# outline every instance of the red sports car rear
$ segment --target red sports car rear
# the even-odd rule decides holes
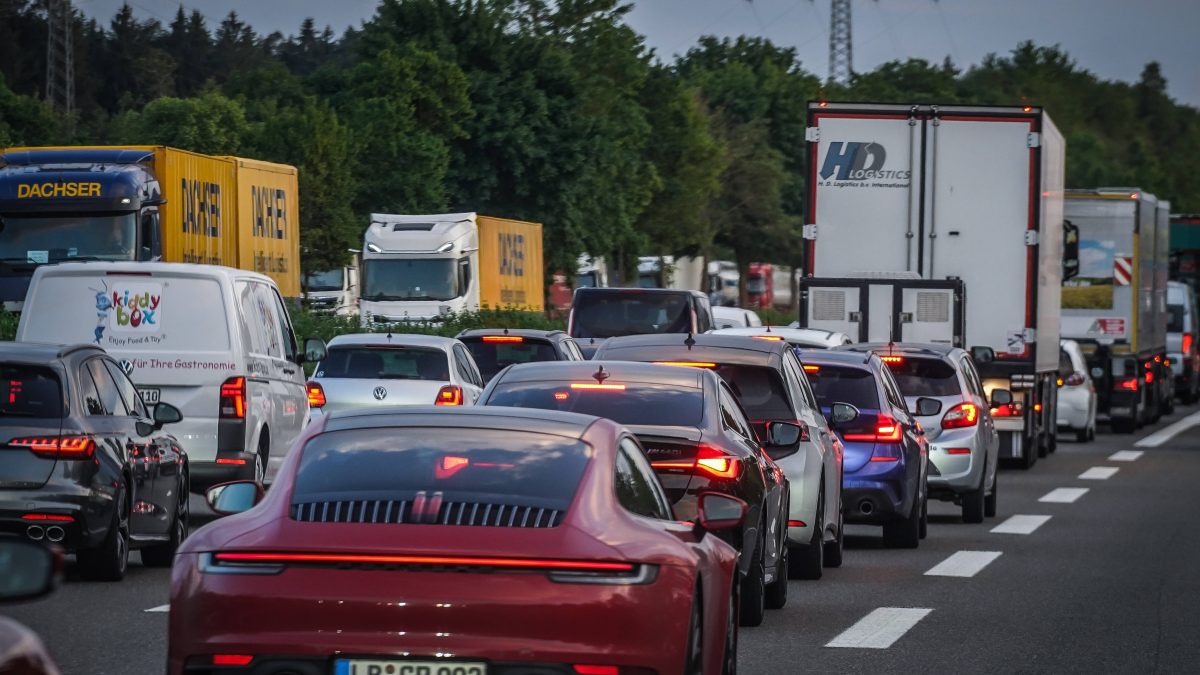
[[[720,673],[736,645],[733,578],[736,555],[732,548],[692,524],[672,521],[665,499],[631,434],[613,422],[583,416],[535,411],[410,410],[336,413],[307,432],[268,496],[257,507],[203,529],[185,543],[173,570],[169,654],[171,674],[439,675]]]

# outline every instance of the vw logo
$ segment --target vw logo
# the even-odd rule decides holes
[[[377,386],[373,391],[373,395],[376,400],[384,400],[387,395],[387,390],[382,386]]]
[[[122,359],[119,363],[122,370],[126,375],[131,375],[134,369],[134,366],[131,360],[126,359]]]

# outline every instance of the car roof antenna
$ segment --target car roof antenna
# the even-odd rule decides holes
[[[694,339],[693,334],[689,332],[684,342],[685,345],[690,352],[691,348],[697,343]]]
[[[390,343],[393,337],[392,331],[390,327],[389,328],[388,332],[385,336],[389,343]]]
[[[602,364],[598,366],[598,369],[592,376],[598,383],[603,384],[605,380],[609,378],[610,374],[605,370]]]

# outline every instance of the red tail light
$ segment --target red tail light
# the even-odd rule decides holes
[[[1194,336],[1190,333],[1184,333],[1182,337],[1182,351],[1186,357],[1186,355],[1190,354],[1192,348]]]
[[[882,415],[878,418],[875,433],[852,433],[842,434],[845,441],[892,443],[900,441],[902,434],[902,427],[892,417]]]
[[[978,409],[973,403],[967,402],[963,402],[951,408],[944,416],[942,420],[942,429],[949,429],[970,427],[976,425],[978,420]]]
[[[212,657],[212,664],[215,666],[244,666],[249,664],[254,660],[254,655],[230,654],[214,654]]]
[[[306,385],[307,396],[310,407],[315,408],[323,408],[326,404],[326,397],[322,386],[317,382],[313,381],[309,381]]]
[[[22,516],[22,520],[39,521],[74,522],[74,518],[70,515],[48,514],[30,513]]]
[[[217,564],[236,564],[285,565],[290,563],[339,565],[344,564],[374,564],[493,567],[503,569],[537,569],[555,571],[590,572],[631,572],[636,570],[633,563],[598,561],[516,558],[480,556],[396,555],[365,554],[285,553],[229,552],[212,554]]]
[[[482,341],[486,343],[523,343],[524,338],[520,336],[509,336],[483,336]]]
[[[245,377],[238,376],[227,379],[221,386],[220,390],[219,411],[219,417],[227,419],[244,419],[246,415],[247,401]]]
[[[727,454],[718,448],[707,445],[699,445],[695,458],[683,460],[672,460],[651,462],[654,469],[672,469],[693,471],[722,479],[734,479],[739,475],[740,465],[737,458]]]
[[[619,675],[620,671],[619,666],[603,665],[588,665],[576,664],[573,668],[577,675]]]
[[[1154,381],[1154,376],[1153,372],[1146,372],[1144,377],[1146,384],[1152,384]]]
[[[820,371],[820,367],[816,365],[804,365],[803,368],[806,373],[816,373]]]
[[[456,385],[445,385],[439,391],[435,399],[435,405],[442,406],[460,406],[464,404],[464,397],[462,388]]]
[[[969,455],[971,451],[969,448],[946,448],[945,453],[951,455]]]
[[[1128,378],[1120,380],[1116,384],[1116,388],[1121,390],[1134,391],[1138,391],[1139,387],[1139,382],[1138,378]]]
[[[584,383],[571,383],[570,388],[574,390],[588,390],[611,391],[624,391],[627,385],[621,384]]]
[[[1010,404],[998,406],[990,408],[990,412],[993,418],[998,418],[1019,417],[1023,416],[1023,405],[1019,402],[1014,402]]]
[[[9,445],[26,448],[39,457],[67,460],[85,460],[90,459],[94,456],[95,442],[88,436],[78,436],[44,437],[35,437],[19,438],[9,441]]]
[[[788,520],[788,527],[805,527],[807,526],[805,522],[801,520],[796,520]]]

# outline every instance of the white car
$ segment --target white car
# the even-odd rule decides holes
[[[757,327],[762,326],[762,321],[756,312],[744,308],[713,305],[712,310],[715,327],[719,329],[743,327]]]
[[[338,336],[329,343],[327,356],[318,363],[307,386],[311,417],[344,409],[402,405],[474,405],[483,387],[483,379],[474,360],[463,343],[453,338],[413,334],[365,333]]]
[[[787,341],[792,347],[811,348],[832,348],[853,342],[845,333],[835,332],[819,329],[769,326],[761,327],[725,328],[711,331],[715,334],[724,335],[747,336],[767,340],[774,340]]]
[[[1084,442],[1095,439],[1096,422],[1097,394],[1084,356],[1077,342],[1070,340],[1060,340],[1060,366],[1059,379],[1061,383],[1057,398],[1057,425],[1060,431],[1065,430],[1075,431],[1077,441]]]
[[[165,401],[180,409],[184,420],[170,428],[188,455],[192,491],[202,492],[213,484],[242,478],[270,483],[306,423],[308,412],[303,363],[324,357],[324,342],[313,339],[300,351],[287,309],[276,284],[269,276],[226,267],[179,263],[126,262],[83,262],[40,266],[33,275],[16,336],[19,342],[98,344],[121,363],[149,407]]]

